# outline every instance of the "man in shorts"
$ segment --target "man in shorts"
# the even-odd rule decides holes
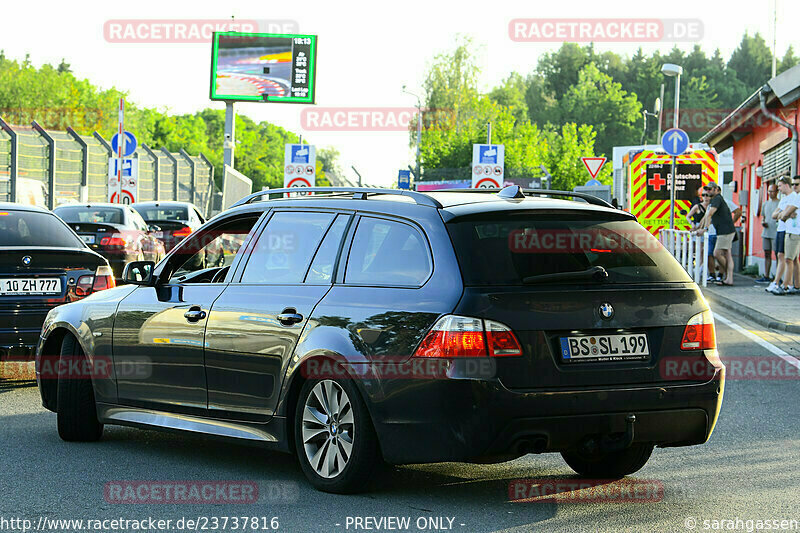
[[[796,175],[791,182],[791,191],[787,196],[787,206],[781,211],[780,219],[785,222],[785,271],[783,291],[787,294],[800,294],[800,262],[798,258],[800,254],[800,175]]]
[[[765,290],[775,295],[783,295],[787,293],[784,287],[790,286],[793,275],[793,270],[789,275],[790,277],[787,283],[787,277],[785,255],[785,247],[786,223],[782,218],[783,211],[788,207],[789,197],[792,193],[791,179],[787,176],[778,179],[778,188],[782,196],[779,201],[777,209],[773,213],[771,217],[777,221],[775,249],[778,264],[774,280]]]
[[[735,230],[733,219],[730,208],[721,193],[721,188],[714,182],[710,182],[703,188],[711,193],[711,200],[702,224],[707,229],[712,223],[716,229],[717,237],[714,255],[725,277],[722,281],[718,281],[717,285],[728,286],[733,286],[733,259],[731,251]]]
[[[768,197],[761,207],[760,213],[763,228],[762,233],[762,246],[764,253],[764,258],[765,264],[764,273],[760,278],[756,279],[756,283],[767,283],[772,281],[771,275],[772,259],[777,230],[777,221],[770,216],[777,209],[779,201],[777,197],[778,193],[778,189],[777,184],[771,183],[768,187]]]

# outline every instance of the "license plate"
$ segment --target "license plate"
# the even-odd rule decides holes
[[[649,347],[646,334],[641,333],[627,334],[584,336],[560,337],[560,343],[562,361],[568,362],[635,360],[646,360],[650,357]]]
[[[95,242],[95,236],[93,235],[79,235],[83,242],[89,244],[94,244]]]
[[[60,278],[0,278],[0,295],[4,296],[11,295],[36,295],[61,294],[61,282]]]

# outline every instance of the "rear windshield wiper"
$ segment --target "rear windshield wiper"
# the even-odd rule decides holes
[[[554,282],[570,280],[590,280],[598,282],[604,282],[608,277],[608,273],[604,267],[598,265],[582,271],[574,271],[545,274],[529,276],[522,279],[523,284],[533,284],[547,282]]]

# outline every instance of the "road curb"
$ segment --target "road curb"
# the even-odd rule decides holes
[[[777,320],[765,314],[746,306],[731,299],[709,291],[704,291],[704,296],[709,303],[717,305],[747,318],[767,328],[791,333],[800,333],[800,324],[793,324],[788,322]]]

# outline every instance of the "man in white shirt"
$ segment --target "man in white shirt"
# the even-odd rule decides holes
[[[793,177],[791,184],[792,192],[787,195],[787,206],[781,211],[780,220],[785,222],[786,239],[785,244],[785,277],[788,281],[784,282],[784,290],[789,294],[796,294],[800,293],[800,261],[797,260],[800,255],[800,174]]]
[[[777,223],[776,230],[775,251],[777,262],[776,274],[774,279],[764,291],[779,295],[785,294],[780,283],[783,278],[785,263],[785,222],[780,219],[781,211],[787,206],[788,198],[788,193],[782,192],[786,190],[791,191],[791,180],[785,176],[778,179],[776,183],[781,194],[778,205],[771,216]]]

